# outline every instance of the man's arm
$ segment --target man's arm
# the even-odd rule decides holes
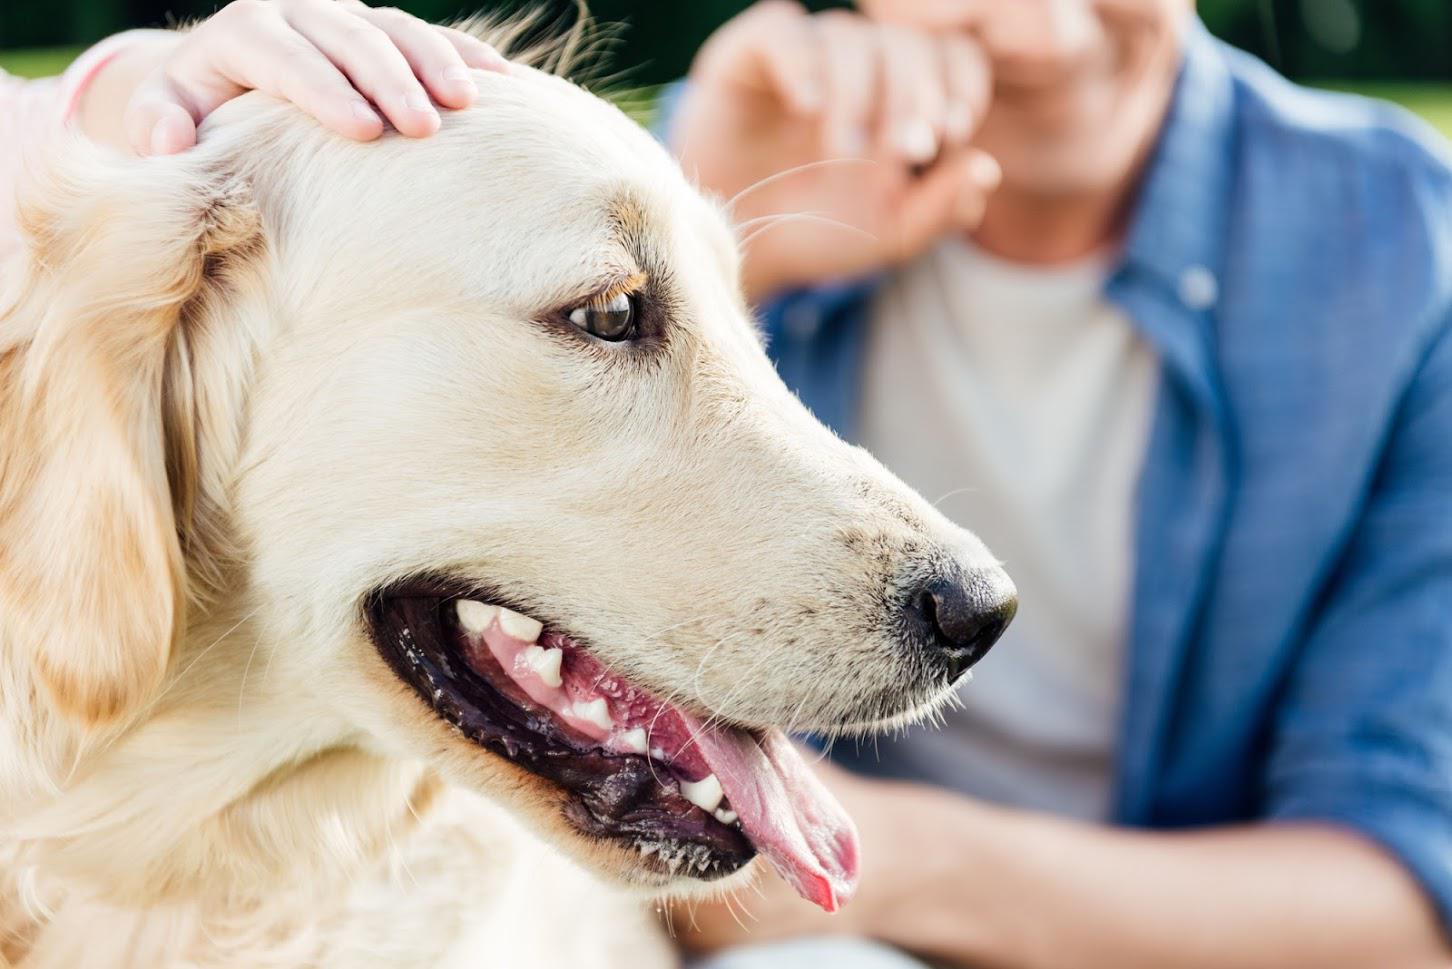
[[[1128,966],[1276,969],[1446,966],[1452,960],[1429,904],[1403,868],[1379,849],[1345,829],[1307,825],[1261,825],[1179,834],[1130,832],[1006,810],[988,810],[942,793],[883,789],[880,810],[926,820],[911,826],[921,844],[900,852],[901,859],[957,856],[963,867],[944,865],[930,884],[915,880],[910,869],[900,872],[895,903],[875,914],[888,917],[877,929],[889,942],[974,967],[1121,969]]]
[[[830,781],[862,828],[864,867],[860,893],[836,923],[807,913],[770,887],[764,904],[744,892],[738,901],[761,920],[743,930],[718,909],[699,912],[702,945],[835,931],[868,935],[972,969],[1099,969],[1210,967],[1214,969],[1415,969],[1452,964],[1443,926],[1452,912],[1452,684],[1452,319],[1431,329],[1403,394],[1362,514],[1313,619],[1272,728],[1261,824],[1181,833],[1130,832],[990,807],[936,789],[868,782],[829,768]],[[1428,211],[1452,212],[1452,199],[1433,198]]]
[[[735,899],[741,922],[722,905],[684,907],[673,920],[688,946],[706,948],[831,932],[872,937],[930,958],[973,969],[1106,969],[1208,967],[1215,969],[1344,969],[1446,967],[1452,958],[1430,905],[1403,867],[1376,847],[1346,829],[1312,824],[1269,824],[1186,833],[1134,833],[986,805],[924,786],[866,781],[830,769],[829,781],[862,827],[865,867],[860,895],[838,916],[827,916],[802,904],[770,874],[760,877],[764,897],[746,890]]]

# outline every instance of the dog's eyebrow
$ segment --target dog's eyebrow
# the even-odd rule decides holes
[[[640,271],[636,271],[626,276],[617,277],[614,281],[610,282],[597,294],[596,298],[602,301],[607,301],[620,294],[630,294],[638,292],[644,288],[648,280],[647,273]]]

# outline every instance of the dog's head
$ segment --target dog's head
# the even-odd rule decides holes
[[[814,419],[776,377],[738,290],[736,244],[719,208],[695,193],[664,151],[615,109],[563,80],[521,67],[511,76],[480,75],[478,106],[446,115],[443,132],[423,142],[343,143],[279,104],[243,98],[210,122],[201,147],[179,158],[66,164],[29,212],[33,256],[0,309],[0,602],[6,658],[66,721],[125,735],[170,708],[248,748],[245,783],[314,752],[345,746],[426,762],[447,777],[500,800],[597,869],[658,889],[723,876],[763,852],[806,895],[830,908],[850,890],[856,864],[852,830],[780,731],[861,732],[923,716],[991,645],[1014,611],[1013,587],[980,543]],[[199,756],[207,731],[171,759]]]

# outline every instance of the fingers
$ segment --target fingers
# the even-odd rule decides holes
[[[375,139],[383,130],[382,119],[359,93],[356,85],[314,40],[303,35],[278,13],[267,16],[250,17],[229,27],[226,38],[213,33],[211,47],[191,54],[193,89],[213,91],[213,95],[201,104],[195,116],[203,117],[224,101],[245,90],[256,89],[290,101],[330,129],[359,140]],[[199,29],[221,26],[220,16]],[[185,83],[177,77],[178,87]]]
[[[352,87],[365,96],[382,112],[400,133],[413,137],[427,136],[437,130],[441,121],[428,92],[415,74],[412,66],[389,34],[346,5],[329,0],[289,0],[281,6],[286,21],[346,76]]]
[[[860,157],[867,153],[875,120],[879,112],[878,97],[881,53],[876,32],[862,29],[858,18],[850,14],[833,12],[817,17],[818,45],[825,80],[826,98],[822,113],[822,127],[824,147],[828,157]]]
[[[937,43],[921,32],[893,26],[884,26],[879,33],[882,53],[881,80],[881,110],[878,138],[884,152],[913,165],[927,164],[937,156],[944,129],[947,100],[946,74]]]
[[[345,8],[382,30],[405,59],[416,77],[439,104],[453,108],[468,107],[478,94],[470,71],[471,66],[502,71],[508,64],[492,48],[458,31],[446,32],[394,8],[372,8],[350,1]],[[467,49],[477,65],[472,66],[463,55]]]
[[[894,235],[890,241],[889,261],[900,262],[911,258],[946,233],[974,229],[982,218],[989,196],[1001,180],[1001,171],[996,161],[981,151],[969,148],[960,150],[943,158],[921,177],[912,180],[906,188],[900,205]]]
[[[141,86],[126,110],[123,125],[127,140],[133,152],[139,155],[161,155],[178,153],[196,144],[196,124],[189,110],[163,80],[159,72]]]
[[[813,39],[810,20],[796,3],[769,0],[752,8],[759,16],[754,26],[761,31],[761,43],[752,50],[759,69],[771,88],[794,113],[805,116],[815,115],[821,109],[822,97],[818,51]]]
[[[371,8],[355,0],[236,0],[186,35],[169,61],[137,89],[123,122],[132,147],[140,153],[176,152],[195,144],[197,124],[224,102],[254,88],[292,102],[330,129],[359,140],[375,139],[384,129],[383,116],[406,136],[425,136],[438,129],[441,120],[433,102],[452,108],[466,107],[478,96],[470,69],[508,72],[508,63],[488,45],[460,31],[436,27],[392,8]]]
[[[966,144],[986,116],[992,91],[992,81],[987,56],[978,44],[961,35],[949,34],[941,39],[940,54],[945,72],[947,94],[945,116],[945,139],[950,146],[959,147]]]
[[[812,22],[803,8],[791,0],[761,0],[719,30],[703,48],[692,69],[692,76],[701,81],[746,89],[775,98],[791,113],[807,117],[814,116],[821,109],[822,93],[817,47],[813,42]]]
[[[819,121],[825,156],[864,156],[872,146],[883,156],[915,167],[930,163],[945,146],[964,147],[984,116],[990,88],[986,56],[967,35],[925,31],[871,21],[858,14],[838,10],[811,15],[793,0],[761,0],[723,28],[707,43],[691,72],[697,82],[770,95],[789,113]]]

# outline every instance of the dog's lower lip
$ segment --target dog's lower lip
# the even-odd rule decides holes
[[[560,659],[545,653],[579,647],[557,631],[545,629],[516,610],[498,610],[468,588],[439,584],[432,587],[389,590],[371,596],[366,608],[375,643],[397,674],[446,720],[476,744],[559,786],[568,796],[563,813],[585,835],[618,841],[639,851],[644,865],[669,875],[684,874],[707,879],[727,875],[747,863],[756,853],[725,805],[709,807],[708,794],[690,787],[706,771],[687,757],[677,766],[667,750],[640,752],[630,724],[611,731],[606,716],[612,707],[639,701],[639,691],[624,683],[599,684],[610,692],[610,705],[571,707],[552,688],[551,665]],[[654,730],[657,745],[684,746],[684,739]],[[512,664],[509,673],[499,664],[501,659]]]

